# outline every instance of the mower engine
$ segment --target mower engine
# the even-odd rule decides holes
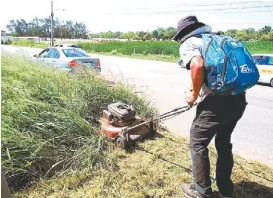
[[[101,124],[101,133],[105,135],[110,139],[115,140],[117,144],[120,148],[124,149],[128,148],[130,142],[136,141],[138,140],[154,134],[154,127],[153,123],[147,124],[143,119],[136,115],[136,112],[133,106],[120,102],[118,102],[108,105],[108,109],[103,111],[103,114]]]

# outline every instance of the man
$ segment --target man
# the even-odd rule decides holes
[[[208,146],[213,137],[215,136],[215,145],[218,153],[218,157],[216,166],[216,181],[219,191],[221,197],[233,197],[233,184],[230,177],[232,172],[233,164],[232,148],[231,139],[231,135],[237,123],[244,113],[246,105],[245,93],[244,92],[238,95],[222,94],[215,94],[206,86],[206,70],[201,52],[202,42],[201,34],[207,33],[211,33],[211,28],[203,23],[199,22],[195,16],[189,16],[179,21],[176,34],[173,39],[182,43],[180,50],[180,55],[184,65],[187,69],[191,70],[192,90],[186,94],[186,100],[189,105],[192,105],[200,95],[200,101],[197,106],[196,115],[193,121],[190,133],[190,147],[192,159],[192,169],[194,184],[182,184],[182,190],[186,197],[203,198],[207,198],[212,196],[210,173],[210,164],[209,159]]]

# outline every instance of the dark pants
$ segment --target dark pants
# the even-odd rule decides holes
[[[208,146],[213,137],[215,136],[215,145],[218,153],[218,157],[216,167],[216,177],[217,185],[221,194],[224,196],[231,196],[233,192],[233,184],[230,178],[231,176],[233,165],[233,160],[231,139],[231,135],[238,121],[242,116],[245,110],[246,104],[245,94],[241,94],[236,96],[212,96],[208,97],[197,106],[196,115],[193,122],[190,133],[190,144],[192,160],[192,169],[195,187],[202,195],[209,195],[211,192],[210,167]]]

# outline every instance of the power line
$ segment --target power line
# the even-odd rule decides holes
[[[162,14],[166,14],[171,12],[174,13],[195,12],[201,12],[199,11],[203,12],[214,11],[219,11],[234,10],[239,10],[244,9],[242,10],[249,9],[256,8],[254,9],[260,8],[258,9],[263,8],[269,8],[273,7],[273,5],[266,5],[268,6],[263,6],[259,7],[255,6],[256,7],[251,6],[253,7],[243,7],[237,8],[239,7],[233,8],[225,8],[209,9],[204,9],[202,10],[198,9],[192,10],[176,11],[175,10],[171,11],[166,11],[150,12],[153,13],[158,14],[158,13]]]
[[[265,5],[267,6],[256,7],[258,6],[253,7],[249,7],[231,8],[221,8],[215,9],[191,10],[185,10],[179,11],[175,10],[169,11],[159,11],[145,12],[147,13],[141,12],[134,12],[136,13],[128,12],[120,13],[118,14],[127,15],[136,15],[149,14],[153,15],[154,14],[183,14],[188,13],[205,12],[213,12],[218,11],[237,10],[241,10],[237,12],[242,12],[247,10],[245,9],[260,9],[273,8],[273,5]],[[250,10],[247,12],[263,12],[268,10]],[[110,15],[114,15],[112,14],[110,13]],[[234,13],[236,13],[235,11]]]
[[[175,4],[160,6],[156,8],[163,8],[163,9],[168,8],[177,8],[178,6],[193,7],[205,7],[218,6],[216,5],[221,6],[226,5],[224,6],[231,5],[237,5],[254,3],[267,3],[269,2],[261,1],[252,1],[248,2],[250,1],[242,2],[231,2],[225,3],[225,1],[222,1],[222,3],[217,3],[209,4],[211,3],[205,4],[195,4],[197,3],[193,4]],[[132,9],[134,10],[147,10],[151,8],[149,7],[141,7],[137,8]],[[155,8],[157,7],[156,6],[152,7]]]
[[[241,14],[246,13],[248,12],[245,11],[241,12],[243,11],[237,11],[231,12],[233,11],[226,11],[228,12],[225,11],[220,13],[226,14],[235,13],[240,13],[238,14],[243,13]],[[253,11],[248,11],[252,13],[253,12],[273,12],[273,10],[251,10]],[[214,14],[218,12],[208,12],[210,13],[206,13],[209,14]]]
[[[216,24],[242,24],[239,22],[214,22],[212,21],[207,23]],[[267,23],[269,22],[249,22],[246,24],[268,24],[266,25],[273,23],[271,22]]]

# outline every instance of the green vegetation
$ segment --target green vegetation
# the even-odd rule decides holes
[[[120,31],[114,32],[110,31],[106,32],[102,32],[95,34],[89,34],[89,38],[117,38],[124,39],[145,40],[152,40],[150,39],[159,40],[169,40],[173,38],[173,37],[176,33],[176,28],[172,27],[164,28],[160,27],[150,32],[139,31],[135,32],[118,32]],[[264,27],[258,30],[256,30],[253,28],[244,29],[240,30],[235,29],[231,29],[224,32],[219,31],[220,34],[228,35],[238,39],[238,40],[245,41],[273,41],[273,29],[269,26],[264,26]]]
[[[18,189],[38,178],[43,177],[51,176],[55,174],[64,174],[83,169],[89,169],[101,166],[107,167],[112,165],[111,158],[107,150],[107,145],[102,137],[97,135],[98,127],[95,123],[91,124],[84,118],[92,119],[99,119],[103,109],[105,109],[109,103],[120,100],[134,105],[141,114],[146,116],[151,115],[154,111],[148,104],[144,98],[139,98],[127,87],[119,83],[113,87],[109,87],[108,82],[102,79],[95,73],[84,71],[79,71],[77,75],[68,73],[64,73],[47,68],[42,68],[38,65],[22,58],[16,58],[2,55],[2,125],[1,164],[4,171],[8,178],[9,185],[14,189]]]
[[[158,61],[171,62],[177,62],[177,61],[179,57],[178,57],[171,55],[161,55],[150,54],[146,55],[142,54],[137,54],[125,55],[121,53],[115,52],[117,53],[102,52],[88,51],[91,53],[96,53],[109,56],[114,56],[130,58],[139,59],[154,60]]]
[[[176,33],[176,28],[171,26],[166,28],[160,27],[151,31],[123,32],[118,31],[114,32],[110,31],[97,33],[88,34],[88,30],[86,24],[79,22],[75,22],[70,20],[66,21],[62,21],[55,17],[53,24],[54,28],[54,37],[57,38],[71,39],[104,38],[109,39],[107,38],[126,39],[130,40],[130,39],[146,41],[149,40],[171,40]],[[51,25],[51,21],[49,17],[43,18],[38,18],[36,17],[31,20],[27,22],[24,18],[10,20],[6,27],[10,31],[12,36],[34,36],[43,38],[45,37],[50,38],[50,31],[48,31],[48,27]],[[253,28],[242,29],[240,30],[234,29],[230,29],[224,32],[219,31],[220,34],[228,35],[238,39],[242,41],[273,41],[273,30],[271,26],[265,25],[262,29],[256,30]]]
[[[144,41],[122,42],[117,41],[113,42],[91,43],[80,43],[80,45],[84,50],[98,52],[111,52],[115,49],[117,53],[121,53],[125,55],[138,54],[148,55],[149,54],[171,55],[173,55],[178,56],[179,44],[180,43],[169,41],[160,42],[154,41],[150,41],[142,42]]]
[[[118,150],[111,150],[112,155],[116,161],[112,167],[102,167],[99,169],[91,171],[84,171],[72,174],[68,176],[63,176],[49,180],[43,180],[25,192],[16,194],[18,198],[31,197],[29,198],[40,197],[93,197],[126,198],[130,197],[135,198],[152,197],[156,198],[163,197],[168,198],[179,197],[183,197],[180,187],[182,182],[192,182],[191,171],[191,164],[188,141],[182,137],[176,136],[168,132],[160,132],[155,139],[146,140],[145,142],[139,143],[128,153]],[[232,179],[235,184],[235,198],[269,198],[273,197],[273,185],[272,180],[273,170],[267,167],[254,162],[248,161],[236,156]],[[213,189],[217,190],[215,183],[215,165],[217,155],[215,149],[210,149],[211,171]]]
[[[36,43],[32,40],[13,40],[11,44],[13,45],[25,47],[30,47],[45,48],[49,46],[45,43]]]
[[[260,41],[258,42],[245,42],[246,47],[248,48],[251,53],[268,53],[273,54],[273,42],[271,41],[272,42],[266,41]]]
[[[127,57],[142,59],[156,60],[172,62],[176,62],[179,58],[179,48],[180,44],[176,42],[170,41],[131,41],[125,42],[116,41],[112,42],[88,43],[84,42],[79,44],[83,49],[89,52],[94,53],[98,53],[106,55],[120,56]],[[267,41],[258,41],[256,42],[245,42],[245,44],[249,50],[252,54],[257,53],[273,53],[273,42]],[[12,45],[31,47],[44,48],[48,46],[45,43],[37,44],[34,41],[24,40],[14,41],[13,40]]]
[[[80,45],[83,49],[87,51],[98,52],[105,52],[114,54],[119,53],[125,55],[133,55],[137,54],[148,55],[148,54],[153,55],[166,55],[179,58],[179,48],[180,44],[178,42],[164,41],[141,41],[121,42],[118,41],[114,42],[91,43],[80,43]],[[257,42],[244,42],[251,53],[273,53],[273,42],[267,41],[261,41]]]
[[[108,197],[116,197],[120,198],[131,197],[182,197],[180,186],[181,182],[191,182],[191,164],[188,140],[168,132],[160,132],[156,137],[137,144],[128,152],[117,150],[114,145],[97,134],[98,127],[95,123],[91,124],[86,121],[87,117],[99,118],[103,109],[110,103],[119,100],[133,104],[142,116],[147,116],[154,114],[155,110],[149,106],[144,97],[140,98],[130,91],[128,86],[117,84],[112,87],[108,87],[108,82],[92,72],[80,71],[76,74],[64,73],[47,68],[42,68],[38,65],[22,58],[13,58],[3,55],[2,60],[2,124],[1,165],[8,178],[9,184],[15,191],[15,197]],[[235,184],[235,197],[242,198],[269,198],[273,196],[273,169],[255,162],[249,161],[236,156],[233,177]],[[213,179],[213,187],[216,191],[214,175],[215,171],[215,164],[217,155],[215,149],[211,149],[210,156],[212,167],[211,175]],[[17,191],[21,187],[26,187],[23,191]]]
[[[44,37],[50,38],[51,31],[47,28],[51,26],[51,21],[50,17],[40,18],[36,17],[29,21],[22,19],[23,18],[10,20],[6,27],[12,34],[10,35],[17,37],[37,37],[46,38]],[[80,38],[84,39],[88,38],[87,34],[88,32],[87,27],[84,23],[71,21],[71,20],[65,21],[61,21],[57,18],[54,18],[53,29],[54,27],[54,38]]]

